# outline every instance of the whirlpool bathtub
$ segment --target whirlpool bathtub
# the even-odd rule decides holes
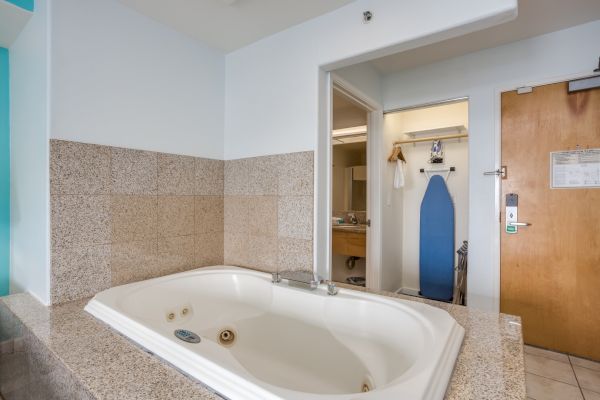
[[[325,286],[312,291],[271,282],[271,275],[233,267],[210,267],[112,288],[96,295],[86,306],[87,311],[145,348],[229,399],[258,400],[288,399],[292,400],[443,399],[465,331],[447,312],[425,304],[342,289],[334,296],[328,295]]]

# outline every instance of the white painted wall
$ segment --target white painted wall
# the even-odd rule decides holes
[[[367,63],[362,63],[334,70],[334,72],[337,77],[350,84],[372,100],[381,104],[382,102],[382,78],[376,69],[371,65]]]
[[[514,17],[517,5],[515,0],[459,0],[451,2],[398,0],[358,0],[344,7],[264,39],[227,55],[226,64],[225,159],[229,159],[316,149],[319,116],[326,117],[318,108],[327,106],[319,90],[319,68],[324,66],[328,69],[338,68],[486,27]],[[375,16],[370,24],[362,24],[362,12],[370,9]]]
[[[499,164],[499,151],[496,122],[499,117],[499,90],[513,88],[523,85],[562,80],[572,76],[589,74],[597,63],[598,47],[596,38],[600,37],[600,20],[587,24],[494,48],[387,76],[383,81],[384,102],[386,110],[464,96],[470,96],[469,123],[470,130],[469,147],[469,202],[470,206],[469,227],[470,244],[468,286],[468,305],[486,309],[499,310],[499,231],[496,203],[498,198],[495,178],[481,175],[485,171],[494,170]]]
[[[52,60],[52,122],[51,137],[84,142],[223,159],[224,102],[225,78],[224,55],[134,11],[115,0],[54,0],[52,14],[53,45]]]
[[[382,222],[386,233],[383,237],[382,249],[386,263],[382,265],[382,270],[386,277],[382,282],[382,289],[394,291],[402,287],[416,291],[420,290],[419,277],[419,247],[420,206],[428,183],[427,177],[419,171],[421,168],[432,169],[456,167],[456,171],[450,174],[446,183],[454,203],[455,213],[455,246],[457,250],[468,237],[468,141],[464,140],[443,140],[444,164],[428,164],[431,142],[402,145],[402,150],[406,160],[405,169],[405,186],[401,189],[394,189],[392,185],[395,165],[390,163],[386,167],[382,196],[384,201]],[[463,125],[468,129],[468,102],[451,104],[387,114],[384,119],[384,141],[389,144],[387,149],[390,153],[393,141],[410,139],[408,132]]]
[[[10,55],[11,181],[11,260],[10,279],[11,293],[28,291],[45,304],[49,304],[49,194],[48,149],[49,125],[49,50],[50,40],[48,0],[36,0],[36,11],[9,49]]]

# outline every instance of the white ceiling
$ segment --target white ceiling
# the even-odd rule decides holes
[[[122,3],[149,17],[167,25],[213,47],[229,52],[249,44],[270,35],[336,9],[355,0],[118,0]]]
[[[404,70],[481,50],[486,48],[490,48],[550,32],[563,29],[591,21],[600,19],[600,0],[519,0],[519,16],[513,21],[480,31],[452,39],[371,61],[372,65],[383,74],[387,74]],[[592,40],[600,42],[600,38],[588,38]]]

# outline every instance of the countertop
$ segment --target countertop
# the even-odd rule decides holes
[[[363,224],[351,225],[337,225],[333,224],[332,226],[332,230],[335,231],[345,232],[362,233],[366,233],[366,228],[367,226]]]
[[[85,389],[96,399],[191,399],[220,400],[221,398],[199,382],[185,375],[159,358],[148,352],[82,310],[88,300],[77,301],[47,308],[28,294],[17,294],[0,299],[6,306],[38,340],[70,370]],[[384,292],[374,293],[426,303],[446,310],[466,329],[465,337],[445,398],[450,400],[525,399],[525,382],[522,339],[520,321],[518,317],[495,313],[488,313],[464,307]],[[355,286],[339,285],[356,290]]]

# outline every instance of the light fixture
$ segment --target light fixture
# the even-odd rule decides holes
[[[338,129],[332,131],[332,137],[336,138],[356,136],[365,135],[367,132],[367,128],[366,124],[361,126],[352,127],[348,128]]]

